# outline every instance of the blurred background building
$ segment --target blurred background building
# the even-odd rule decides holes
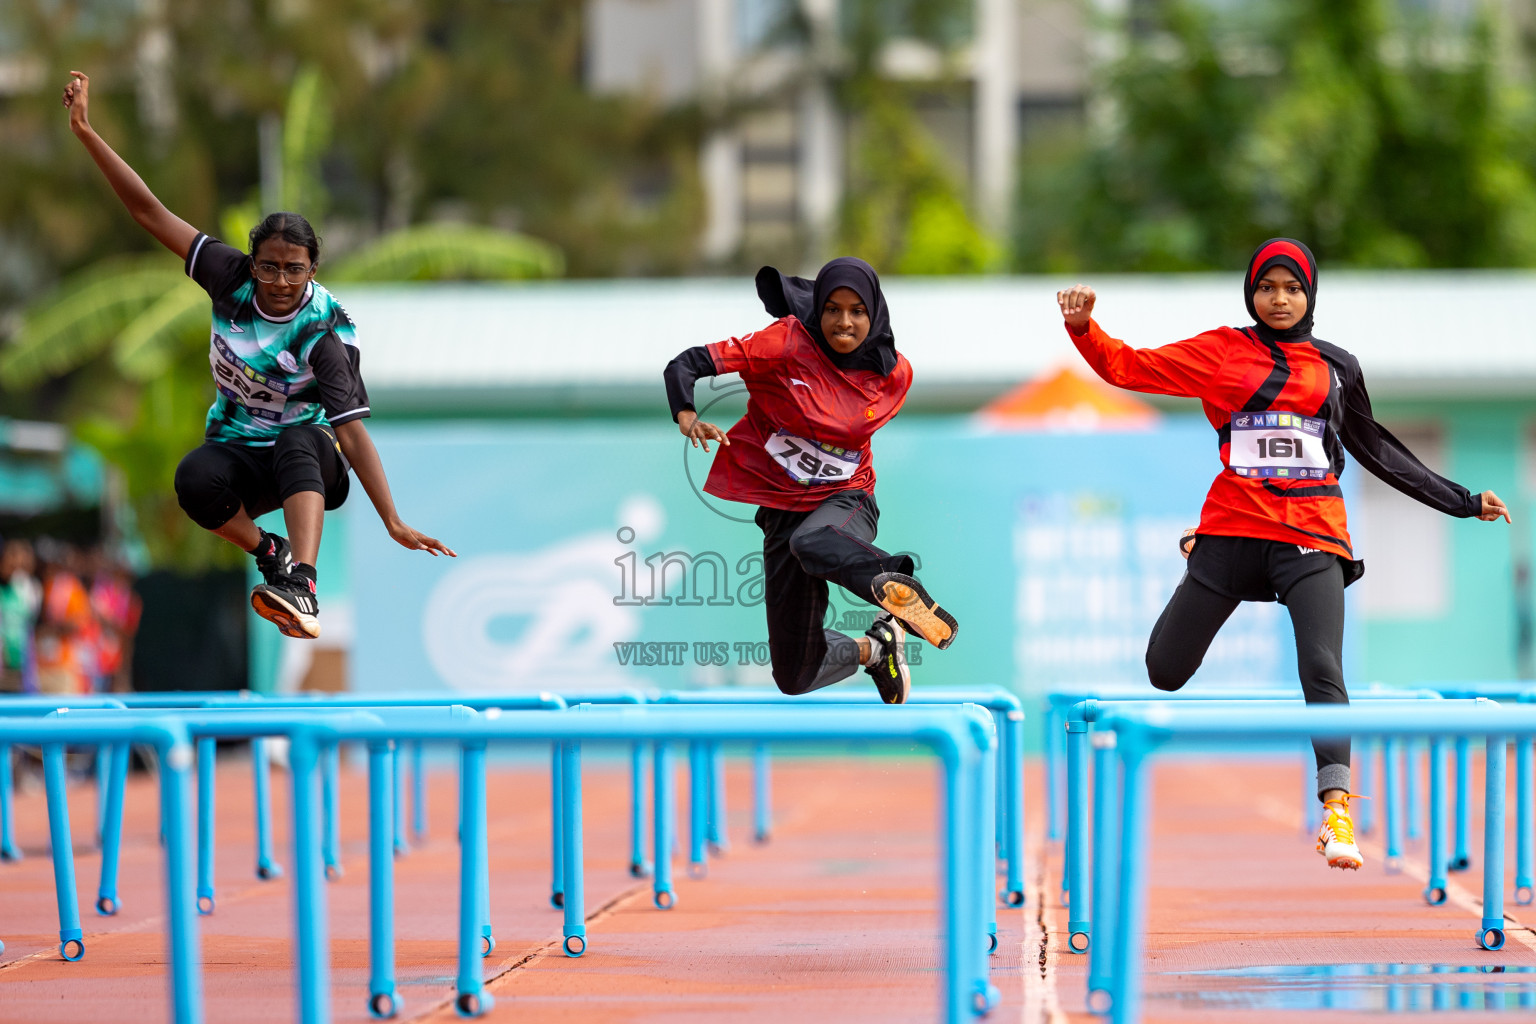
[[[969,643],[941,671],[1020,683],[1066,673],[1134,677],[1147,621],[1181,571],[1171,540],[1194,516],[1216,460],[1207,429],[1190,403],[1154,401],[1108,417],[1061,332],[1051,293],[1076,278],[1101,287],[1103,322],[1134,344],[1154,344],[1244,317],[1236,271],[1259,240],[1282,233],[1306,239],[1323,262],[1318,333],[1360,355],[1380,416],[1436,469],[1512,501],[1513,530],[1441,518],[1351,470],[1352,522],[1371,569],[1354,596],[1351,677],[1392,681],[1532,675],[1531,495],[1536,494],[1535,340],[1525,311],[1536,294],[1536,93],[1530,75],[1536,2],[1513,0],[393,0],[199,3],[194,0],[11,0],[0,22],[0,415],[55,431],[54,463],[95,460],[90,493],[33,506],[20,476],[0,464],[0,534],[101,548],[137,574],[144,621],[132,676],[138,685],[425,685],[547,673],[646,682],[612,644],[642,640],[754,641],[761,610],[675,603],[690,558],[712,552],[735,575],[756,534],[700,504],[661,394],[659,368],[681,348],[762,326],[749,275],[764,262],[807,274],[833,253],[865,256],[887,277],[899,344],[918,372],[909,407],[878,447],[888,534],[931,553],[931,578],[965,595]],[[364,500],[328,522],[321,564],[326,638],[304,648],[243,620],[244,560],[185,521],[168,487],[176,461],[199,440],[207,401],[207,300],[123,213],[68,130],[57,96],[71,67],[92,73],[92,122],[179,215],[235,243],[270,209],[304,211],[325,239],[321,278],[358,318],[380,442],[407,515],[482,561],[474,578],[388,548]],[[1210,671],[1284,676],[1288,625],[1275,609],[1258,609]],[[431,648],[455,593],[535,594],[534,600],[474,616],[457,649],[482,653],[473,667]],[[623,558],[658,556],[660,592],[652,604],[615,605]],[[956,478],[929,461],[948,446],[987,461]],[[1012,424],[977,412],[997,401],[1032,413]],[[441,485],[461,447],[473,486]],[[709,395],[727,422],[737,409],[728,380]],[[553,627],[549,608],[592,609],[608,611]],[[583,454],[574,468],[554,456],[568,434]],[[391,618],[401,592],[424,595],[403,618]]]

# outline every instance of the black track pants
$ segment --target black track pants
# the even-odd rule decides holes
[[[1344,605],[1344,572],[1337,561],[1326,571],[1312,573],[1295,582],[1283,596],[1295,631],[1300,680],[1306,703],[1349,703],[1342,672]],[[1222,595],[1187,574],[1154,625],[1145,659],[1152,685],[1168,692],[1179,690],[1199,668],[1214,637],[1241,601]],[[1349,788],[1350,740],[1346,738],[1313,739],[1318,769],[1318,791]]]
[[[780,691],[793,696],[819,689],[852,675],[859,665],[857,640],[823,626],[828,606],[828,582],[839,584],[861,600],[873,604],[873,577],[887,571],[911,574],[915,569],[910,556],[889,554],[873,545],[880,512],[873,496],[861,490],[845,490],[833,495],[810,512],[759,508],[755,521],[764,532],[764,593],[773,676]]]

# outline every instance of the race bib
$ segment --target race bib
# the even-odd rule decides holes
[[[802,438],[780,429],[763,444],[770,456],[782,466],[791,479],[799,483],[810,485],[838,482],[851,478],[860,465],[863,450],[847,449]]]
[[[1325,421],[1290,413],[1265,412],[1261,413],[1233,413],[1231,420],[1231,434],[1228,463],[1236,475],[1248,477],[1279,477],[1297,479],[1324,479],[1331,470],[1330,460],[1323,444]]]
[[[253,369],[237,356],[223,339],[215,333],[210,351],[210,361],[216,385],[222,394],[241,405],[253,416],[280,422],[287,400],[289,386],[286,382],[272,378]]]

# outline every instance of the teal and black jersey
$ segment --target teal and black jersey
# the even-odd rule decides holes
[[[290,426],[319,423],[339,424],[369,416],[368,396],[359,369],[359,352],[353,322],[337,300],[321,285],[311,282],[299,307],[285,317],[270,317],[258,309],[248,255],[205,234],[198,235],[188,253],[185,272],[211,295],[213,311],[209,359],[218,393],[207,416],[205,437],[210,441],[258,446],[273,445],[279,432]]]

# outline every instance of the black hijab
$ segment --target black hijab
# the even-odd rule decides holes
[[[1268,342],[1288,341],[1311,337],[1317,285],[1317,271],[1315,258],[1306,245],[1296,240],[1287,238],[1274,238],[1261,244],[1250,259],[1245,284],[1245,299],[1248,311],[1255,321],[1254,330],[1261,339]],[[1257,314],[1253,299],[1257,284],[1267,270],[1278,265],[1290,270],[1301,284],[1307,298],[1307,312],[1292,327],[1282,331],[1273,329],[1263,322]]]
[[[784,274],[769,266],[762,267],[756,275],[757,292],[768,313],[776,318],[792,315],[800,321],[820,349],[834,365],[843,370],[860,369],[887,375],[896,367],[897,356],[887,308],[876,272],[867,262],[856,258],[840,257],[822,266],[814,281]],[[820,325],[821,311],[831,293],[842,286],[853,290],[864,303],[870,317],[870,330],[864,342],[851,353],[838,353],[825,339]]]

